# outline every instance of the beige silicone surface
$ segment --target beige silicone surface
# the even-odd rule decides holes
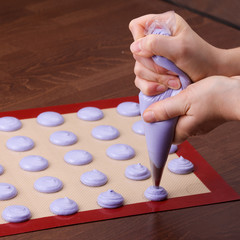
[[[150,169],[145,140],[145,137],[137,134],[132,131],[132,125],[141,118],[139,117],[125,117],[118,114],[115,108],[103,109],[104,117],[102,120],[91,122],[80,120],[76,113],[72,113],[63,115],[65,120],[63,125],[56,127],[44,127],[38,124],[35,119],[27,119],[21,120],[23,125],[20,130],[13,132],[0,132],[0,164],[4,167],[5,171],[0,177],[0,182],[13,184],[18,189],[18,195],[13,199],[4,201],[0,201],[0,215],[6,206],[17,204],[28,206],[32,214],[32,218],[39,218],[53,215],[48,208],[51,202],[58,198],[67,197],[76,201],[79,206],[79,211],[85,211],[100,208],[97,203],[97,197],[102,192],[111,189],[121,194],[124,198],[124,205],[147,201],[144,196],[144,191],[152,184],[152,180],[148,179],[143,181],[135,181],[127,179],[124,175],[126,167],[132,164],[140,163]],[[206,186],[198,179],[194,173],[186,175],[177,175],[172,173],[165,167],[162,179],[161,184],[168,192],[170,198],[205,193],[209,192]],[[35,181],[41,176],[53,176],[58,178],[63,181],[64,186],[62,190],[56,193],[49,194],[37,192],[33,187]],[[113,160],[106,156],[106,150],[111,144],[121,143],[128,144],[134,148],[136,152],[136,156],[132,159],[123,161]],[[23,170],[19,167],[19,163],[22,158],[28,155],[40,155],[49,160],[49,166],[46,170],[39,172],[28,172]],[[32,138],[35,143],[35,147],[32,150],[24,152],[14,152],[7,149],[5,145],[6,142],[11,136],[22,135]],[[90,164],[81,166],[74,166],[66,163],[63,158],[66,152],[75,149],[82,149],[90,152],[93,156],[93,160]],[[80,182],[80,177],[83,173],[92,169],[96,169],[106,174],[108,178],[106,185],[99,187],[87,187]],[[108,141],[103,141],[95,139],[91,136],[91,132],[94,127],[103,124],[111,125],[117,128],[120,132],[120,137],[114,140]],[[63,130],[71,131],[78,136],[78,142],[71,146],[57,146],[50,143],[49,137],[54,131]],[[168,161],[179,156],[172,154],[168,157]],[[0,224],[6,222],[0,218]]]

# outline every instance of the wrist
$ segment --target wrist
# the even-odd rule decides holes
[[[240,76],[236,76],[238,77],[226,78],[224,77],[222,82],[219,83],[223,86],[222,96],[218,96],[220,97],[219,102],[220,111],[222,111],[222,115],[224,119],[229,121],[234,120],[240,120],[240,109],[239,105],[240,101]]]
[[[217,74],[220,75],[229,77],[233,76],[240,75],[240,46],[239,48],[229,49],[221,49],[217,48],[215,49],[216,55],[215,53],[216,60],[217,66],[216,64]]]

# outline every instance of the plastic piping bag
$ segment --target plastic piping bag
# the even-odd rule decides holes
[[[173,139],[174,135],[175,127],[178,119],[177,117],[169,120],[159,122],[151,123],[144,122],[145,135],[152,173],[153,185],[158,187],[160,183],[162,175],[163,170],[166,162]],[[177,74],[181,82],[181,88],[177,90],[169,89],[163,93],[158,95],[152,96],[147,96],[140,92],[139,99],[141,115],[143,114],[144,110],[152,104],[156,102],[175,95],[187,87],[191,82],[188,76],[182,71],[171,61],[161,56],[153,56],[152,58],[155,63],[160,66],[164,68]],[[173,13],[171,19],[164,23],[160,22],[156,19],[152,21],[151,25],[147,27],[147,34],[158,34],[171,36],[170,28],[167,26],[168,22],[175,21],[174,15]]]

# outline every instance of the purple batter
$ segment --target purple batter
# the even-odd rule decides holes
[[[140,114],[139,104],[135,102],[122,102],[124,103],[120,103],[117,107],[117,112],[121,115],[129,117],[139,116]]]
[[[107,176],[103,173],[95,169],[94,170],[83,173],[80,178],[81,182],[85,185],[92,187],[98,187],[106,184],[108,180]]]
[[[144,122],[145,133],[147,145],[151,166],[154,186],[159,186],[162,174],[169,152],[172,142],[174,135],[175,126],[178,118],[168,120],[154,123],[148,123]],[[177,90],[169,89],[163,93],[155,96],[147,96],[140,92],[139,96],[140,108],[141,114],[143,114],[144,110],[153,103],[175,95],[185,88],[190,84],[190,80],[186,74],[176,67],[174,63],[163,57],[159,56],[153,56],[152,58],[155,63],[160,66],[164,68],[177,74],[178,75],[182,85],[180,89]],[[152,34],[170,35],[168,30],[162,29],[155,29]]]
[[[133,158],[135,155],[135,150],[130,146],[126,144],[115,144],[108,147],[106,152],[107,156],[113,159],[118,160],[127,160]]]
[[[33,172],[45,170],[48,166],[48,160],[42,157],[43,156],[34,155],[30,155],[21,159],[20,163],[19,164],[20,166],[23,170]]]
[[[181,156],[181,157],[171,160],[168,164],[168,169],[172,172],[176,174],[186,174],[190,173],[194,170],[194,166],[189,160],[185,159]]]
[[[148,123],[144,122],[146,140],[148,151],[154,184],[155,186],[159,186],[163,169],[169,153],[170,148],[174,134],[174,129],[177,119],[178,118],[172,119],[166,121],[159,122],[153,123]],[[161,95],[156,96],[152,97],[144,95],[140,92],[139,97],[141,113],[149,106],[153,103],[157,101],[161,100]]]
[[[98,197],[97,201],[98,205],[104,208],[117,208],[123,205],[124,200],[121,194],[117,193],[113,190],[108,190],[108,191],[101,193]]]
[[[4,169],[2,165],[0,165],[0,175],[2,175],[4,171]]]
[[[170,148],[169,154],[173,154],[174,153],[178,150],[178,146],[174,144],[172,144]]]
[[[15,187],[11,184],[7,183],[0,183],[0,200],[8,200],[13,198],[17,195],[17,191]]]
[[[66,197],[62,198],[57,199],[50,204],[50,208],[51,212],[57,215],[70,215],[75,213],[78,212],[79,208],[76,202]]]
[[[92,156],[90,153],[84,150],[72,150],[68,152],[64,155],[64,160],[68,163],[74,165],[84,165],[89,163],[92,162],[93,157]]]
[[[55,177],[47,176],[46,176],[38,178],[35,182],[34,185],[35,190],[36,190],[43,193],[54,193],[59,191],[63,188],[63,184],[62,181]]]
[[[48,111],[42,113],[37,116],[37,122],[41,125],[49,127],[53,127],[58,126],[64,123],[64,119],[62,115],[56,112]]]
[[[8,149],[13,151],[20,152],[31,150],[34,146],[35,145],[32,139],[28,137],[24,136],[15,136],[11,138],[6,142],[6,145]]]
[[[1,117],[0,120],[0,131],[4,131],[7,132],[11,131],[15,131],[21,128],[22,126],[22,124],[20,120],[14,117],[7,116],[5,117]]]
[[[102,140],[111,140],[116,139],[120,135],[119,131],[115,127],[108,125],[102,125],[98,126],[94,128],[93,128],[92,132],[92,136],[97,139]]]
[[[10,205],[4,209],[2,213],[2,217],[5,221],[14,223],[26,221],[30,219],[31,218],[31,214],[30,210],[26,207],[21,205]]]
[[[96,121],[101,119],[105,116],[104,115],[101,109],[94,107],[87,107],[80,109],[77,113],[78,118],[79,118],[86,121]]]
[[[125,176],[128,178],[132,180],[143,180],[148,179],[151,175],[151,174],[147,167],[144,166],[139,163],[138,164],[134,164],[127,167],[125,171]]]
[[[136,122],[132,125],[132,130],[136,133],[141,135],[145,135],[144,128],[144,124],[143,120],[140,120]]]
[[[72,145],[76,143],[78,139],[76,135],[73,133],[69,131],[57,131],[53,133],[52,133],[50,137],[50,142],[56,145],[63,146],[67,146]]]
[[[166,191],[163,187],[155,186],[151,186],[144,192],[144,196],[148,199],[152,201],[161,201],[167,198],[168,195]]]

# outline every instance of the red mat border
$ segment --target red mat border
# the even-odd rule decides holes
[[[189,142],[186,141],[179,146],[177,154],[191,160],[195,166],[195,170],[194,172],[199,179],[206,185],[211,192],[210,193],[187,196],[169,199],[161,202],[145,202],[134,204],[126,205],[120,208],[114,209],[101,209],[79,212],[70,216],[54,216],[35,219],[21,223],[12,223],[0,224],[0,237],[10,235],[58,227],[76,224],[110,219],[129,216],[155,212],[192,207],[236,200],[240,200],[240,195],[233,190],[223,179],[206,161],[193,147]],[[32,118],[44,111],[55,111],[63,114],[77,112],[80,108],[88,106],[93,106],[101,108],[101,109],[115,107],[120,103],[124,101],[133,101],[138,102],[138,96],[134,96],[132,97],[128,97],[95,101],[65,105],[47,107],[14,111],[4,112],[0,113],[0,117],[5,116],[13,116],[22,119]]]

